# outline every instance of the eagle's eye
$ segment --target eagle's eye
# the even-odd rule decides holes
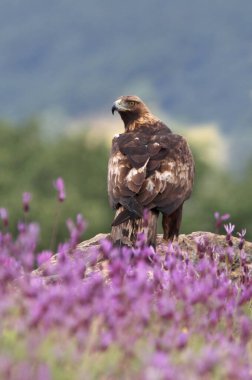
[[[135,104],[135,102],[134,101],[130,101],[129,104],[130,106],[134,106]]]

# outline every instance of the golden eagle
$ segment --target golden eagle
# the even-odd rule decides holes
[[[114,208],[119,210],[111,226],[118,226],[128,221],[136,221],[143,218],[144,209],[148,209],[157,214],[161,212],[163,216],[162,222],[164,233],[164,239],[172,239],[178,236],[181,222],[183,204],[191,195],[194,177],[194,160],[187,142],[182,136],[173,133],[163,122],[153,115],[140,98],[136,96],[122,96],[113,103],[112,112],[118,111],[124,123],[125,132],[115,136],[112,142],[112,148],[108,168],[108,190],[110,205]],[[150,243],[155,244],[153,237]]]

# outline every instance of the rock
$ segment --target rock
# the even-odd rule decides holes
[[[179,235],[178,240],[172,244],[178,244],[183,252],[187,252],[190,256],[195,257],[197,253],[197,241],[202,239],[208,243],[208,245],[213,247],[216,246],[223,248],[228,247],[226,236],[213,233],[209,232],[199,231],[187,235],[183,234]],[[100,241],[103,239],[111,239],[109,234],[103,234],[101,233],[88,240],[81,242],[77,247],[77,249],[86,252],[91,246],[100,248]],[[168,242],[164,240],[161,234],[157,234],[157,239],[156,252],[163,255],[167,251]],[[245,240],[244,246],[244,250],[247,255],[247,261],[252,263],[252,243]],[[240,251],[238,247],[239,245],[240,239],[232,236],[232,240],[235,254],[238,256]]]
[[[207,232],[199,231],[187,235],[183,234],[179,235],[178,239],[172,243],[175,245],[179,245],[182,255],[189,255],[189,259],[197,261],[199,257],[200,246],[202,245],[218,254],[221,248],[228,248],[228,244],[226,240],[226,236]],[[110,234],[100,233],[92,238],[82,242],[77,246],[77,250],[85,255],[85,262],[87,263],[92,262],[90,270],[101,271],[106,277],[108,270],[107,266],[108,262],[103,258],[101,250],[100,257],[96,258],[96,264],[93,266],[93,249],[100,249],[101,245],[101,240],[106,239],[112,240]],[[229,268],[230,272],[230,278],[233,280],[239,279],[241,274],[240,271],[240,257],[241,251],[239,248],[240,239],[232,236],[232,240],[234,252],[234,256],[233,261]],[[162,235],[158,233],[156,241],[156,253],[163,256],[167,251],[169,242],[164,240]],[[246,262],[249,271],[252,271],[252,243],[245,240],[243,248],[246,255]],[[34,274],[42,276],[47,283],[54,281],[55,276],[48,276],[45,274],[42,266],[34,271]],[[58,255],[56,253],[51,259],[51,263],[56,264]],[[228,265],[227,264],[224,258],[223,265],[224,266]]]

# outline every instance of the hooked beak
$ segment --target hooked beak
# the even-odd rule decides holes
[[[111,110],[112,112],[113,115],[115,111],[120,112],[128,111],[128,110],[124,105],[122,99],[119,98],[119,99],[114,102]]]
[[[114,112],[117,111],[117,107],[115,103],[114,103],[111,110],[113,115],[114,115]]]

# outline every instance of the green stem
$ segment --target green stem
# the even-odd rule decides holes
[[[54,223],[53,223],[51,239],[50,245],[50,249],[53,253],[53,249],[55,245],[56,241],[57,234],[58,230],[59,220],[61,208],[60,207],[60,203],[58,202],[55,210]]]

